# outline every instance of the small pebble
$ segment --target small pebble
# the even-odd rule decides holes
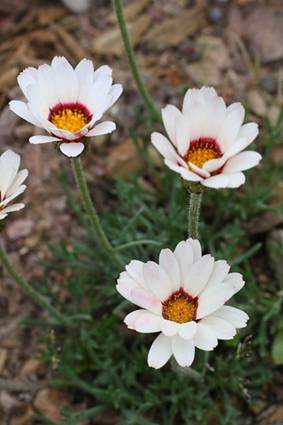
[[[209,13],[208,13],[210,21],[214,23],[220,22],[223,17],[223,11],[221,7],[216,6],[209,8]]]
[[[266,91],[270,93],[274,93],[277,89],[277,82],[276,78],[272,75],[266,75],[261,78],[261,83],[263,87]]]

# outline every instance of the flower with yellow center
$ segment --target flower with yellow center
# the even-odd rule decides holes
[[[163,302],[162,315],[165,319],[179,323],[185,323],[190,321],[195,320],[198,302],[197,298],[193,298],[182,289],[181,289],[171,295],[167,300]]]
[[[18,77],[18,82],[27,102],[12,100],[9,105],[12,111],[27,121],[38,127],[46,130],[50,135],[31,136],[30,143],[36,144],[40,143],[57,142],[62,153],[70,157],[76,157],[83,152],[85,145],[85,138],[107,134],[113,132],[117,126],[109,120],[96,124],[102,117],[106,110],[114,104],[122,93],[122,86],[118,84],[112,85],[112,71],[110,67],[102,66],[95,71],[91,60],[83,59],[74,69],[64,57],[55,57],[50,64],[41,65],[38,69],[32,68],[26,68]]]
[[[168,135],[168,138],[157,132],[152,134],[151,141],[164,158],[165,164],[172,170],[178,173],[185,181],[197,183],[210,188],[231,188],[238,187],[246,181],[243,171],[253,167],[259,163],[261,155],[253,151],[243,151],[256,137],[258,133],[258,127],[256,123],[243,124],[245,111],[241,103],[235,103],[227,107],[222,97],[218,96],[213,88],[204,87],[200,89],[191,89],[185,94],[182,111],[171,105],[167,105],[162,111],[163,122]]]
[[[23,183],[28,175],[28,170],[24,169],[19,172],[20,162],[20,156],[11,150],[6,150],[0,157],[0,220],[5,219],[10,212],[21,210],[26,205],[23,203],[16,203],[9,205],[13,200],[25,191],[26,187]]]
[[[151,261],[144,263],[140,261],[134,260],[129,263],[118,279],[117,290],[123,297],[141,308],[125,316],[125,322],[128,328],[143,333],[159,333],[149,350],[148,359],[149,366],[156,368],[162,367],[173,355],[180,366],[187,367],[193,363],[196,348],[208,351],[215,349],[219,339],[230,339],[235,336],[237,328],[245,327],[248,317],[244,311],[223,304],[244,286],[244,282],[240,273],[229,273],[229,267],[226,261],[221,260],[215,261],[211,255],[202,255],[200,244],[198,240],[189,239],[179,243],[173,251],[166,249],[161,250],[159,258],[159,264]]]
[[[86,109],[79,105],[75,104],[74,106],[66,106],[56,110],[50,112],[50,116],[49,118],[50,122],[56,126],[57,128],[65,130],[71,132],[79,132],[87,123],[91,119],[91,115],[84,110]]]

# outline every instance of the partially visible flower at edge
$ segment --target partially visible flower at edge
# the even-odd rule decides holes
[[[11,201],[22,193],[23,193],[27,186],[22,184],[28,175],[28,170],[26,169],[19,171],[20,161],[20,156],[11,150],[6,150],[0,157],[0,220],[5,219],[10,212],[17,211],[25,207],[25,203],[16,203],[9,206],[8,205]]]
[[[82,138],[103,135],[113,132],[117,126],[111,121],[106,121],[96,124],[102,117],[106,110],[114,104],[122,93],[122,88],[121,84],[112,85],[112,69],[106,65],[99,67],[95,72],[92,61],[85,59],[81,60],[74,70],[65,57],[54,57],[50,65],[44,64],[37,69],[30,67],[21,72],[18,77],[18,83],[28,102],[14,100],[9,103],[10,109],[22,118],[36,126],[46,130],[50,135],[39,135],[30,137],[29,142],[35,144],[53,142],[59,142],[61,152],[69,157],[77,157],[83,152],[85,144]]]
[[[195,356],[195,347],[205,351],[212,351],[217,345],[219,340],[230,340],[236,335],[236,329],[245,327],[249,316],[244,312],[234,307],[223,305],[245,285],[240,273],[229,273],[230,268],[226,261],[222,260],[215,261],[211,255],[202,255],[200,244],[198,240],[189,239],[179,243],[173,252],[169,249],[162,249],[159,258],[159,264],[152,261],[144,263],[137,260],[131,261],[120,275],[116,288],[123,297],[141,308],[128,314],[124,320],[128,328],[143,333],[160,333],[154,341],[149,351],[148,358],[148,365],[157,369],[162,367],[173,355],[180,366],[185,367],[191,366]]]
[[[242,171],[249,169],[257,165],[261,159],[261,155],[253,151],[243,151],[258,136],[258,124],[251,122],[243,125],[245,111],[241,103],[234,103],[227,107],[222,97],[218,96],[213,87],[203,87],[199,89],[189,89],[184,96],[182,111],[172,105],[167,105],[162,111],[162,119],[170,141],[160,133],[154,132],[151,137],[152,143],[164,158],[165,164],[172,170],[178,173],[187,183],[200,184],[209,188],[237,188],[245,182],[245,177]]]

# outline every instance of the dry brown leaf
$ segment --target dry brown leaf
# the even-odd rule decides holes
[[[126,177],[130,174],[139,171],[142,167],[143,163],[133,142],[132,139],[128,138],[123,141],[122,143],[111,149],[109,156],[108,156],[105,164],[106,170],[106,175],[114,177]]]
[[[265,6],[258,6],[253,8],[247,18],[245,24],[245,34],[249,40],[253,49],[258,56],[260,60],[264,63],[281,59],[283,56],[283,12],[283,6],[281,9],[277,9]]]
[[[186,38],[195,34],[200,27],[204,25],[205,21],[205,17],[204,10],[198,6],[193,9],[187,10],[183,14],[176,17],[166,19],[158,25],[153,26],[153,28],[146,35],[145,39],[151,46],[161,50],[170,47],[176,46]]]
[[[267,106],[265,100],[261,94],[258,90],[253,89],[247,92],[247,101],[249,106],[253,113],[254,113],[260,117],[265,117],[267,113]]]
[[[0,375],[3,372],[5,365],[8,355],[8,351],[5,349],[0,349]]]
[[[8,69],[2,72],[1,71],[0,80],[0,91],[4,91],[8,89],[7,88],[11,87],[15,84],[17,75],[18,75],[19,71],[18,67],[14,66],[16,67],[10,68]]]
[[[229,54],[229,50],[220,37],[210,36],[200,36],[197,40],[195,44],[196,49],[204,60],[210,61],[215,64],[218,68],[222,70],[229,68],[231,64],[231,60]]]
[[[271,154],[271,160],[274,165],[278,165],[282,163],[283,161],[283,144],[281,144],[272,149]]]
[[[111,54],[117,56],[122,56],[124,53],[124,48],[121,37],[120,30],[116,28],[103,32],[100,36],[96,37],[93,44],[93,48],[96,53],[103,55],[107,54],[107,55]],[[128,24],[128,29],[133,47],[135,47],[139,43],[141,38],[144,33],[148,28],[151,22],[151,18],[147,15],[143,15],[136,20]]]
[[[24,413],[24,414],[19,417],[18,416],[18,415],[12,418],[11,419],[10,425],[30,425],[32,422],[32,418],[34,417],[34,413],[32,408],[31,407],[27,407]]]
[[[221,71],[216,64],[216,63],[209,60],[204,60],[191,64],[186,67],[186,72],[189,77],[195,84],[202,85],[210,85],[217,86],[221,83],[222,79],[222,75]]]
[[[40,371],[44,370],[45,366],[39,359],[35,358],[31,357],[33,358],[28,359],[23,365],[20,372],[19,377],[23,377],[29,375],[34,374]]]
[[[132,0],[129,4],[124,7],[123,10],[126,22],[130,21],[137,17],[145,8],[150,2],[150,0]],[[116,14],[112,12],[109,16],[108,18],[109,22],[113,23],[116,22]]]
[[[274,211],[269,211],[267,212],[255,217],[245,224],[244,226],[249,235],[255,235],[268,232],[278,225],[282,223],[283,221],[282,217],[277,213]]]
[[[283,405],[276,405],[269,407],[267,411],[265,411],[261,416],[265,417],[259,422],[259,425],[281,425],[283,422]]]
[[[56,389],[45,388],[39,391],[34,401],[34,405],[35,409],[52,421],[59,421],[62,419],[61,416],[60,411],[65,404],[66,406],[66,398],[63,392]]]
[[[87,56],[87,55],[86,51],[82,48],[80,43],[68,32],[61,26],[57,25],[53,24],[55,25],[52,25],[52,30],[54,30],[58,35],[61,40],[65,46],[70,52],[73,57],[76,61],[79,61]]]
[[[19,219],[9,222],[9,223],[6,228],[7,235],[10,240],[17,240],[25,237],[31,234],[32,231],[34,227],[34,223],[31,219],[27,219],[21,218],[23,219]]]

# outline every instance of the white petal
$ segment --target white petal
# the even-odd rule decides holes
[[[53,142],[60,141],[62,140],[57,138],[56,137],[43,135],[35,135],[37,136],[32,136],[29,138],[29,142],[32,144],[40,144]]]
[[[208,178],[201,181],[201,184],[207,187],[219,189],[217,188],[225,188],[228,186],[229,182],[229,177],[225,176],[226,175],[218,174],[220,175],[213,176]]]
[[[110,100],[108,107],[109,108],[118,100],[121,95],[123,91],[123,88],[121,84],[114,84],[111,89],[109,94]]]
[[[185,339],[189,339],[193,338],[196,332],[197,327],[197,323],[193,321],[189,322],[181,324],[178,330],[179,336]]]
[[[60,103],[60,100],[56,90],[56,85],[53,71],[51,66],[44,64],[39,67],[37,72],[38,82],[38,93],[41,99],[43,99],[49,106],[51,108]]]
[[[165,163],[171,170],[176,172],[180,174],[183,179],[187,181],[191,181],[198,182],[202,180],[202,177],[190,171],[188,171],[187,167],[176,165],[176,161],[174,162],[170,160],[165,159],[164,161]],[[177,161],[179,162],[180,160],[178,157]]]
[[[165,365],[170,358],[172,354],[171,343],[171,338],[166,336],[161,333],[154,341],[149,351],[148,356],[148,363],[149,367],[154,367],[152,368],[158,369]]]
[[[136,288],[132,290],[130,295],[131,297],[132,302],[139,306],[143,308],[151,311],[156,314],[161,315],[162,313],[162,305],[160,301],[154,295],[154,294],[142,288]]]
[[[112,79],[111,75],[101,74],[94,82],[91,88],[90,88],[86,102],[90,107],[94,115],[101,113],[104,113],[110,103],[112,96],[111,97],[110,92],[112,85]]]
[[[176,165],[178,161],[178,156],[174,148],[166,137],[161,134],[157,132],[153,132],[151,136],[151,141],[153,145],[159,152],[163,157],[171,161]]]
[[[144,279],[143,270],[144,263],[141,261],[137,260],[133,260],[125,267],[130,277],[134,280],[142,287],[146,288],[146,284]]]
[[[178,364],[182,367],[187,367],[191,366],[195,356],[195,347],[192,341],[188,340],[184,340],[184,339],[178,336],[176,336],[172,338],[172,351],[175,358]]]
[[[180,289],[180,278],[181,280],[180,270],[177,259],[173,253],[170,249],[162,249],[159,256],[159,263],[160,265],[166,273],[170,280],[171,286],[172,291],[176,291]]]
[[[83,58],[77,65],[75,69],[75,72],[77,75],[79,83],[80,86],[84,85],[88,86],[92,84],[93,83],[94,71],[93,62],[90,60]]]
[[[241,274],[239,273],[234,273],[229,273],[228,275],[223,282],[223,284],[227,285],[231,288],[233,295],[230,296],[232,296],[238,292],[242,289],[245,283]],[[227,301],[230,297],[225,300]]]
[[[258,165],[258,164],[262,158],[262,157],[259,153],[252,151],[244,151],[229,159],[225,165],[224,169],[223,170],[224,173],[234,173],[240,171],[246,170]]]
[[[200,292],[204,289],[212,273],[213,268],[214,264],[214,258],[209,254],[204,256],[190,267],[187,271],[183,284],[190,295],[194,297],[198,296]]]
[[[27,178],[28,174],[28,170],[25,169],[18,172],[16,176],[12,182],[9,186],[6,192],[6,196],[8,196],[12,195],[14,191],[18,189],[19,185],[20,187],[26,178]]]
[[[51,66],[53,70],[54,79],[58,98],[61,103],[77,102],[78,98],[79,90],[79,86],[77,74],[65,57],[55,57],[52,61]]]
[[[184,242],[186,241],[182,241],[180,242],[179,242],[175,249],[174,253],[177,259],[179,266],[181,274],[181,286],[183,285],[186,280],[187,273],[193,262],[193,251],[191,246],[190,243]]]
[[[119,293],[126,299],[131,302],[133,302],[132,296],[131,296],[133,288],[134,289],[142,288],[141,287],[138,282],[132,279],[127,272],[122,272],[120,275],[119,279],[117,280],[117,284],[116,288]]]
[[[232,325],[227,321],[221,318],[216,317],[212,316],[204,317],[206,318],[202,319],[202,324],[204,324],[208,326],[215,334],[218,339],[225,340],[233,339],[236,334],[236,330],[234,326]]]
[[[203,106],[205,101],[208,97],[212,97],[217,96],[217,94],[214,88],[210,87],[202,87],[202,89],[188,89],[184,97],[183,106],[183,113],[190,114],[194,108],[198,105]]]
[[[143,265],[143,270],[144,276],[147,286],[155,295],[159,300],[164,301],[167,299],[172,292],[169,278],[163,269],[153,261],[149,261]]]
[[[26,185],[22,185],[18,187],[11,195],[7,197],[1,202],[1,206],[4,206],[11,202],[12,200],[24,192],[26,188]]]
[[[83,152],[84,148],[84,144],[79,142],[74,143],[70,142],[68,143],[61,143],[60,145],[60,149],[62,153],[68,157],[76,157],[80,155]]]
[[[200,168],[193,163],[191,162],[189,162],[189,167],[193,172],[202,177],[207,178],[210,176],[210,173],[203,168]]]
[[[201,319],[206,316],[212,313],[218,309],[229,299],[234,295],[232,285],[226,284],[222,283],[222,284],[214,286],[204,290],[199,296],[197,312],[197,319]]]
[[[245,111],[243,107],[240,103],[234,103],[227,108],[227,113],[226,118],[220,131],[218,137],[220,144],[222,149],[226,150],[235,140],[238,135],[245,116]]]
[[[94,82],[100,78],[102,76],[111,77],[112,75],[112,69],[107,65],[103,65],[96,69],[93,75],[93,82]]]
[[[244,174],[241,172],[237,172],[239,173],[234,173],[228,174],[230,173],[222,174],[225,175],[229,180],[227,186],[227,188],[237,188],[244,184],[246,179]]]
[[[37,71],[36,69],[32,67],[28,67],[19,74],[17,78],[18,83],[22,91],[26,98],[28,98],[28,94],[27,89],[29,86],[37,83]]]
[[[227,162],[227,158],[224,156],[222,156],[222,157],[214,159],[212,159],[208,161],[203,165],[203,169],[210,173],[211,173],[214,171],[218,170]]]
[[[26,103],[21,101],[17,101],[15,100],[9,102],[9,106],[12,111],[17,115],[23,119],[38,127],[42,127],[41,123],[30,111]]]
[[[151,312],[144,310],[138,310],[127,315],[124,321],[128,327],[142,333],[148,333],[159,332],[161,329],[161,324],[162,318],[158,315],[154,314]]]
[[[170,139],[176,147],[176,121],[177,117],[181,116],[181,113],[179,109],[172,105],[167,105],[166,107],[161,110],[164,126],[168,135]]]
[[[218,343],[217,338],[215,334],[211,328],[204,324],[203,324],[201,320],[197,325],[197,328],[196,333],[193,339],[193,342],[196,347],[202,350],[208,351],[212,351],[217,345]]]
[[[176,119],[176,133],[177,149],[181,156],[185,156],[189,149],[190,143],[190,123],[187,116],[181,115]]]
[[[163,334],[167,336],[171,336],[175,335],[178,331],[180,326],[180,324],[176,322],[164,319],[162,319],[161,324],[161,330],[163,333]]]
[[[200,244],[199,240],[190,238],[185,241],[190,245],[193,252],[193,262],[195,262],[199,260],[201,258],[202,254],[201,244]]]
[[[116,124],[113,122],[109,121],[105,121],[99,124],[98,124],[86,134],[86,137],[90,137],[103,135],[111,133],[116,129]]]
[[[213,316],[219,317],[227,321],[237,328],[242,328],[246,327],[249,316],[243,311],[237,308],[229,306],[222,306],[221,308],[213,313]]]
[[[2,154],[0,158],[0,190],[2,197],[4,196],[13,182],[16,177],[20,164],[20,156],[11,150],[9,149]]]
[[[229,264],[224,260],[219,260],[214,263],[214,267],[205,289],[207,289],[221,283],[225,278],[228,275],[230,268]]]
[[[254,141],[254,140],[257,136],[259,132],[258,128],[258,124],[251,122],[243,125],[240,130],[238,136],[238,138],[245,138],[246,140],[246,146],[247,146]]]
[[[124,318],[124,322],[128,328],[128,329],[135,330],[135,326],[134,324],[136,320],[143,312],[144,312],[148,310],[140,309],[138,310],[136,310],[130,313]]]
[[[1,214],[6,214],[10,212],[18,211],[24,208],[25,206],[25,204],[23,203],[16,203],[1,210]]]

